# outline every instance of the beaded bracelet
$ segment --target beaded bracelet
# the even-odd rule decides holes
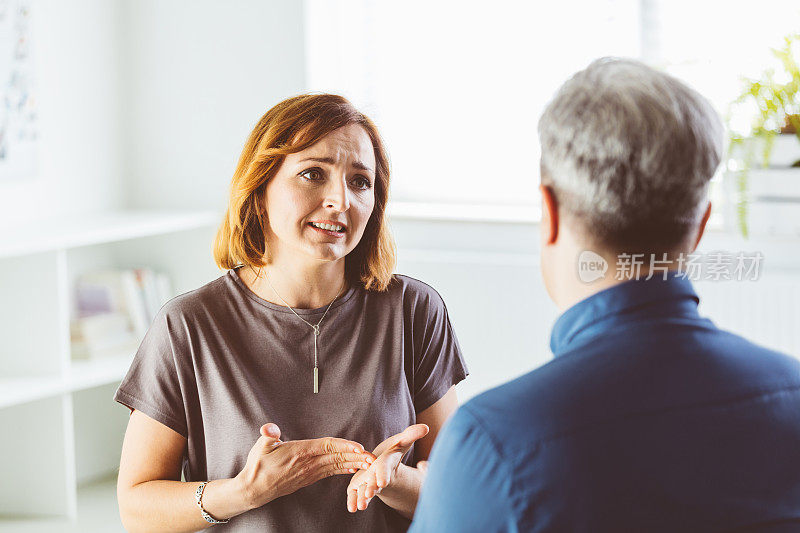
[[[214,518],[208,513],[203,509],[201,500],[205,485],[210,481],[204,481],[197,488],[195,496],[196,502],[199,508],[204,519],[208,522],[214,524],[223,524],[229,522],[229,519],[222,520],[218,520]]]

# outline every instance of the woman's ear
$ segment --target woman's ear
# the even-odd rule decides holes
[[[558,210],[557,201],[553,192],[552,188],[544,185],[540,185],[540,190],[542,199],[541,230],[543,240],[543,244],[553,244],[557,241],[559,227]]]

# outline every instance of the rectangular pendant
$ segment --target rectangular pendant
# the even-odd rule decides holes
[[[316,395],[318,392],[318,371],[317,367],[314,367],[314,391],[313,391]]]

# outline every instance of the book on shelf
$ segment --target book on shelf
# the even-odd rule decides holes
[[[85,273],[79,276],[76,286],[76,314],[71,323],[72,357],[76,359],[101,357],[129,352],[137,347],[161,306],[173,296],[172,286],[168,275],[148,268],[132,268],[128,269],[103,269]]]
[[[71,322],[71,347],[73,359],[86,359],[112,356],[135,351],[138,346],[140,339],[131,331],[129,318],[126,313],[111,312],[82,317]]]

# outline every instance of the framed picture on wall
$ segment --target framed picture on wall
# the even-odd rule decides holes
[[[31,13],[29,0],[0,0],[0,181],[6,181],[30,178],[36,174],[36,152],[38,135],[37,118],[31,36]]]

